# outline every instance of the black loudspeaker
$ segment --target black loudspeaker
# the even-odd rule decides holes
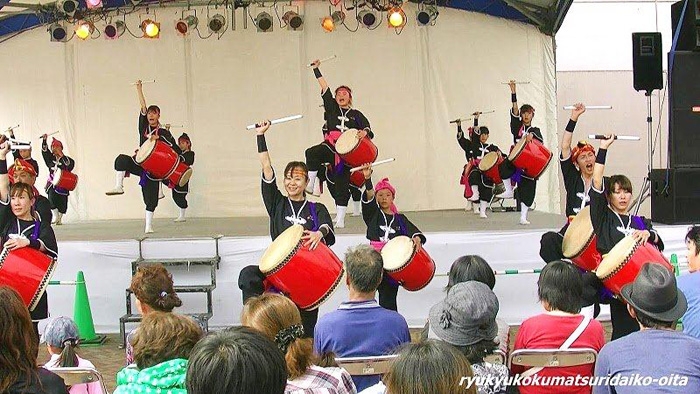
[[[688,224],[697,223],[700,216],[700,181],[700,168],[687,168],[685,169],[653,169],[651,176],[651,208],[653,221],[668,224]]]
[[[671,168],[690,167],[700,167],[700,113],[695,111],[700,104],[700,78],[698,77],[700,69],[700,52],[684,51],[669,54],[669,64],[673,65],[670,76],[669,91],[669,124],[670,164]]]
[[[686,4],[685,0],[674,3],[671,7],[672,29],[673,38],[676,36],[676,31],[680,28],[676,45],[676,51],[683,51],[700,50],[700,0],[688,0],[688,6],[683,17],[683,21],[680,20],[684,4]]]
[[[662,44],[661,33],[632,33],[633,47],[633,83],[634,89],[638,91],[642,90],[650,92],[653,90],[663,88],[662,57]]]

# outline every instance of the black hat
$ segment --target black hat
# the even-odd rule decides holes
[[[665,266],[658,263],[648,262],[643,265],[635,280],[621,289],[621,297],[635,309],[656,320],[667,322],[674,322],[683,316],[687,309],[687,300],[682,291],[678,289],[674,274]]]
[[[489,134],[489,129],[485,126],[479,126],[474,128],[474,132],[476,135]]]

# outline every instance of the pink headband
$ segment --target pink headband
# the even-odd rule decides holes
[[[385,189],[390,191],[393,197],[397,196],[396,195],[396,191],[394,187],[389,183],[389,179],[387,178],[383,178],[382,180],[378,182],[375,186],[375,193]],[[398,213],[398,210],[394,204],[392,202],[391,211],[395,213],[395,214]]]
[[[52,148],[57,146],[63,149],[63,147],[62,142],[55,138],[53,138],[51,145]]]

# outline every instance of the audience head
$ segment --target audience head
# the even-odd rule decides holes
[[[373,295],[377,289],[382,279],[383,273],[383,263],[381,254],[369,245],[359,245],[353,248],[349,248],[345,255],[345,262],[347,273],[347,282],[350,289],[360,293],[367,294],[371,293]]]
[[[404,347],[384,378],[384,382],[389,394],[464,394],[477,394],[475,385],[467,389],[466,384],[459,386],[463,377],[472,377],[473,373],[470,365],[466,357],[451,345],[443,342],[429,339],[416,344],[410,344]]]
[[[312,340],[304,337],[304,332],[300,312],[294,303],[286,297],[276,294],[266,293],[260,296],[249,299],[244,306],[241,318],[242,325],[254,328],[262,333],[268,338],[274,341],[285,357],[289,379],[295,379],[305,374],[306,370],[316,361],[313,355],[313,347]]]
[[[538,281],[538,297],[547,311],[560,311],[575,314],[579,313],[581,308],[583,292],[583,286],[581,276],[577,268],[571,264],[561,260],[557,260],[549,263],[544,267],[540,274]]]
[[[449,271],[448,286],[447,284],[446,290],[459,283],[470,281],[476,281],[486,284],[492,291],[495,286],[495,275],[493,270],[487,262],[482,257],[475,255],[465,255],[454,261]]]
[[[4,393],[15,381],[22,377],[28,378],[37,371],[38,342],[29,313],[20,296],[15,290],[7,286],[0,286],[0,392]]]
[[[685,240],[687,248],[687,258],[689,266],[690,271],[693,272],[698,271],[700,268],[700,226],[691,226],[686,235]]]
[[[631,182],[625,175],[613,175],[607,181],[605,193],[609,203],[616,212],[621,213],[627,212],[631,201],[633,190]]]
[[[79,344],[80,337],[77,325],[73,320],[67,317],[61,316],[50,321],[45,328],[43,337],[51,354],[58,354],[59,358],[55,365],[58,367],[78,367],[78,359],[75,350]]]
[[[186,381],[187,394],[284,394],[287,378],[287,372],[284,358],[275,343],[256,330],[246,327],[234,327],[207,336],[198,343],[193,350],[189,360]]]
[[[145,315],[152,311],[171,312],[174,308],[182,305],[182,301],[174,290],[172,276],[162,264],[145,266],[139,266],[135,274],[132,278],[130,289],[132,290],[137,300],[136,304],[138,309]]]
[[[634,281],[621,289],[621,296],[627,302],[630,315],[635,318],[642,327],[661,329],[675,328],[677,320],[681,318],[687,309],[687,301],[683,292],[677,288],[675,275],[663,265],[655,263],[645,263]]]
[[[499,302],[494,292],[486,285],[480,282],[470,281],[457,284],[449,289],[444,300],[433,306],[429,313],[430,330],[440,339],[462,350],[472,364],[483,362],[484,357],[493,352],[498,345],[493,341],[499,331],[495,320],[499,309]]]
[[[139,328],[135,332],[135,336],[133,344],[134,350],[134,361],[139,369],[145,369],[170,360],[179,359],[187,359],[196,343],[202,338],[202,330],[195,321],[187,316],[170,313],[155,311],[144,316]]]

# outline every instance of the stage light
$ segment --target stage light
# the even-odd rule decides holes
[[[303,23],[304,23],[303,19],[297,12],[291,11],[287,11],[282,18],[287,24],[289,30],[300,31],[298,30],[303,30]]]
[[[321,24],[323,28],[326,32],[331,32],[335,30],[335,25],[339,23],[343,23],[345,18],[345,14],[341,11],[335,11],[329,16],[323,18]]]
[[[92,9],[101,8],[103,5],[102,0],[86,0],[86,4],[88,9]]]
[[[435,6],[426,6],[425,8],[419,11],[416,16],[416,19],[419,26],[424,26],[433,23],[437,17],[439,13]]]
[[[81,21],[76,25],[75,32],[76,36],[81,39],[84,40],[89,39],[92,34],[94,31],[94,25],[90,22],[85,21]]]
[[[255,19],[255,23],[258,32],[272,32],[274,25],[272,17],[269,13],[263,11],[259,13]]]
[[[67,42],[67,32],[63,25],[58,23],[54,23],[49,26],[50,37],[52,42]]]
[[[64,0],[57,2],[56,5],[58,12],[69,16],[73,16],[77,10],[78,8],[78,2],[75,0]]]
[[[198,24],[198,19],[195,15],[190,15],[176,22],[175,28],[180,35],[184,36],[188,34],[190,30],[196,28]]]
[[[400,8],[394,8],[388,12],[388,22],[391,27],[395,28],[399,28],[403,27],[406,23],[406,17],[404,11]]]
[[[116,39],[120,37],[125,31],[125,23],[122,21],[117,21],[106,25],[104,31],[105,39]]]
[[[208,19],[208,27],[211,33],[218,33],[224,28],[226,24],[226,20],[224,16],[221,14],[217,14]]]
[[[154,39],[159,38],[160,30],[160,23],[147,18],[146,20],[142,21],[140,27],[144,34],[143,38],[149,38]]]
[[[372,27],[376,24],[377,20],[375,13],[369,10],[364,10],[358,13],[357,19],[363,27],[371,28]]]

